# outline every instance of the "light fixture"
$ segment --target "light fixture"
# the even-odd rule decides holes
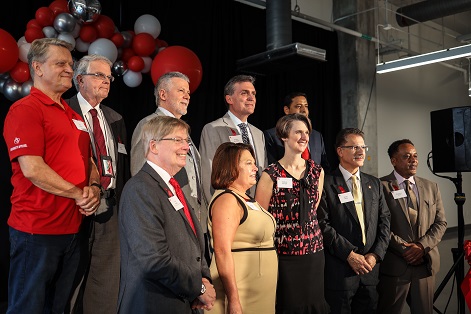
[[[461,46],[447,49],[424,54],[414,56],[383,63],[377,64],[376,69],[378,74],[399,70],[440,62],[463,57],[470,56],[471,54],[471,44],[467,45]]]

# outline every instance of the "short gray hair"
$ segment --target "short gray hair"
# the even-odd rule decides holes
[[[190,131],[190,126],[183,120],[168,116],[158,116],[151,119],[144,124],[142,132],[142,141],[144,144],[143,148],[146,156],[148,155],[149,151],[149,144],[151,140],[159,140],[171,133],[176,129],[182,129],[186,130],[189,135]]]
[[[226,84],[224,88],[224,101],[228,107],[229,105],[226,100],[226,95],[233,95],[233,94],[235,90],[235,84],[239,83],[248,82],[252,83],[253,84],[255,83],[255,79],[253,76],[247,75],[237,75],[233,77],[226,83]]]
[[[37,39],[32,42],[30,49],[27,55],[28,63],[31,77],[34,78],[34,70],[32,64],[34,61],[42,63],[46,62],[47,58],[47,54],[50,46],[56,46],[65,48],[71,51],[73,48],[72,44],[65,41],[54,38],[40,38],[42,39]]]
[[[73,82],[78,92],[80,89],[78,82],[78,78],[77,80],[78,75],[82,75],[89,72],[89,67],[91,62],[96,61],[101,61],[107,64],[111,67],[112,67],[112,62],[106,57],[101,55],[94,54],[90,55],[87,55],[83,57],[75,64],[74,71]]]
[[[175,71],[173,72],[168,72],[164,74],[160,77],[156,83],[154,90],[154,94],[156,99],[156,103],[158,107],[160,104],[159,91],[163,89],[163,90],[168,91],[170,90],[170,86],[172,82],[171,80],[174,78],[180,78],[186,81],[186,82],[190,83],[189,77],[180,72]]]

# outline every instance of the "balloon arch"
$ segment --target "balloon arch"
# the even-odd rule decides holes
[[[161,25],[158,19],[152,15],[145,14],[136,19],[133,30],[119,31],[111,18],[101,13],[101,3],[97,0],[55,0],[47,7],[42,7],[37,10],[34,18],[27,23],[24,35],[17,41],[6,31],[0,28],[0,91],[8,100],[15,101],[29,94],[33,85],[27,61],[27,56],[32,42],[36,39],[48,37],[61,39],[72,44],[73,50],[85,54],[98,54],[107,57],[113,64],[112,71],[115,76],[122,77],[125,85],[132,88],[140,85],[143,79],[143,75],[150,73],[154,85],[162,74],[171,71],[179,71],[187,75],[190,80],[190,91],[194,92],[198,87],[202,78],[202,65],[196,54],[188,48],[180,46],[169,46],[166,41],[158,38],[161,31]]]

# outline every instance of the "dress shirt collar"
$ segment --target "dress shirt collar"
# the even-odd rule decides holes
[[[175,196],[175,190],[173,186],[169,183],[169,181],[171,178],[170,174],[168,174],[165,170],[149,160],[147,160],[147,162],[158,174],[167,185]]]
[[[361,182],[360,175],[360,171],[358,170],[355,174],[353,174],[351,173],[342,166],[339,163],[339,169],[342,174],[345,181],[346,182],[350,182],[348,181],[352,179],[350,178],[354,175],[357,177],[358,182]]]
[[[100,103],[98,104],[94,107],[84,98],[80,92],[77,94],[77,98],[83,115],[87,114],[92,109],[96,109],[99,113],[101,112]]]
[[[173,114],[169,111],[166,109],[162,107],[158,107],[157,111],[158,110],[160,110],[164,115],[168,116],[173,117],[175,118],[174,114]]]
[[[414,185],[415,185],[415,181],[414,176],[412,176],[408,179],[406,179],[396,172],[396,170],[394,170],[394,175],[398,183],[399,186],[400,184],[404,183],[404,181],[408,180]]]
[[[233,122],[237,126],[241,123],[243,123],[247,125],[248,125],[247,121],[244,122],[242,121],[237,117],[230,111],[228,111],[228,114]]]

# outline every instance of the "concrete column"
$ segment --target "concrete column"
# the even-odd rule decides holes
[[[338,32],[340,77],[342,127],[356,127],[363,130],[365,134],[365,142],[370,148],[366,155],[366,160],[362,171],[377,176],[378,172],[377,129],[376,98],[374,82],[375,78],[375,44],[369,40],[353,36],[342,32]],[[362,12],[375,6],[375,0],[333,0],[333,19],[336,24],[362,33],[371,36],[375,37],[375,18],[374,11]]]

